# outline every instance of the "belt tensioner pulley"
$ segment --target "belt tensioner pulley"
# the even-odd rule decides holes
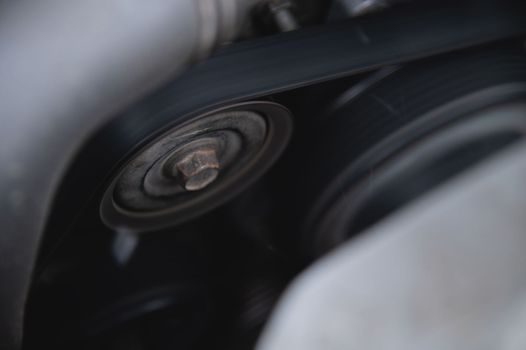
[[[287,109],[278,104],[269,102],[246,102],[222,108],[205,113],[173,127],[138,151],[118,172],[104,194],[100,210],[103,221],[110,227],[138,232],[159,229],[191,219],[219,205],[244,189],[258,178],[278,157],[286,145],[291,131],[291,118]]]

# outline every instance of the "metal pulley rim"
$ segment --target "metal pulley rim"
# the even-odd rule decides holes
[[[279,156],[286,146],[291,133],[292,123],[290,112],[281,105],[270,102],[245,102],[210,111],[189,120],[169,130],[144,147],[119,170],[106,190],[101,202],[100,211],[101,217],[105,224],[117,230],[125,229],[132,232],[143,232],[155,230],[178,224],[196,217],[220,205],[247,187],[263,174]],[[214,134],[214,124],[206,124],[210,120],[230,133],[242,135],[243,143],[239,148],[240,152],[236,154],[237,158],[227,159],[227,164],[231,164],[210,186],[199,191],[173,196],[155,198],[147,195],[141,196],[140,201],[161,203],[158,207],[144,207],[139,210],[123,206],[115,198],[115,190],[126,171],[135,175],[135,188],[142,191],[143,174],[137,171],[150,169],[159,159],[154,157],[148,161],[149,151],[158,145],[169,144],[166,140],[171,137],[180,141],[186,137],[190,141],[198,140],[200,135],[207,137]],[[259,127],[264,127],[263,134],[259,135],[246,122],[252,118],[256,118],[263,122]],[[162,156],[169,154],[174,149],[164,150],[160,145]],[[257,140],[249,140],[255,136]]]
[[[526,84],[511,83],[497,86],[476,92],[428,112],[410,124],[397,131],[362,155],[359,159],[350,163],[328,184],[311,209],[303,226],[303,251],[310,257],[319,256],[356,234],[355,220],[376,192],[375,185],[389,181],[388,174],[393,173],[396,169],[410,171],[410,168],[402,168],[400,162],[411,160],[416,163],[415,157],[420,157],[420,162],[432,162],[433,158],[470,142],[506,134],[514,138],[510,143],[526,136]],[[430,151],[431,144],[441,146]],[[460,141],[459,134],[463,136],[464,144]],[[363,173],[363,169],[368,169],[368,174]],[[515,106],[519,106],[518,113],[516,108],[510,112]]]

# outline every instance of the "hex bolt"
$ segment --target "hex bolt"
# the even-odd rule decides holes
[[[185,190],[190,191],[197,191],[203,189],[216,180],[219,174],[219,170],[220,166],[215,149],[209,147],[205,148],[200,148],[193,150],[186,154],[174,164],[173,173],[176,174]]]

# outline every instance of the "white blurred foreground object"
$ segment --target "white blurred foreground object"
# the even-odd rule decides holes
[[[526,144],[522,143],[509,149],[461,176],[374,227],[359,238],[346,244],[318,262],[297,279],[283,299],[260,340],[257,350],[328,350],[361,349],[389,350],[488,349],[517,350],[526,349],[526,201]]]

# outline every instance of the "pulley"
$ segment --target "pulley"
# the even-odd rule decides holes
[[[406,66],[393,72],[364,91],[347,91],[341,96],[352,96],[348,100],[337,98],[339,102],[324,118],[324,126],[315,130],[318,141],[316,147],[304,152],[320,162],[314,173],[300,185],[309,189],[309,199],[302,200],[310,207],[303,210],[302,244],[305,252],[312,257],[323,253],[381,220],[410,202],[505,147],[526,136],[526,55],[521,45],[504,44],[485,49],[473,49]]]
[[[196,217],[218,206],[234,196],[252,183],[268,169],[285,148],[291,132],[291,116],[287,109],[275,103],[267,102],[245,102],[210,111],[173,126],[170,130],[155,138],[144,147],[136,152],[116,174],[104,194],[100,209],[101,217],[106,224],[114,229],[138,232],[153,230],[175,225]]]

